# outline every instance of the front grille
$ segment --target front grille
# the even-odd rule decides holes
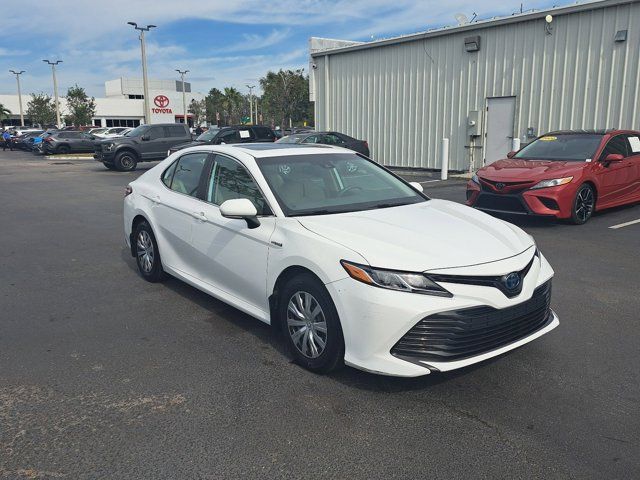
[[[458,360],[478,355],[496,349],[525,337],[540,329],[551,321],[550,301],[551,295],[551,280],[536,289],[531,299],[514,306],[498,310],[489,306],[482,306],[443,312],[423,318],[397,342],[391,350],[391,354],[398,357],[404,357],[435,361],[449,361]]]
[[[491,194],[487,193],[481,193],[474,206],[475,207],[481,209],[494,210],[507,212],[520,213],[526,214],[528,211],[520,198],[516,196]]]
[[[531,181],[523,181],[507,182],[497,181],[481,178],[480,181],[481,185],[481,189],[488,192],[495,192],[497,189],[503,193],[517,193],[527,189],[535,183]]]

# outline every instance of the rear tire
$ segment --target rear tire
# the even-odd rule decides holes
[[[124,151],[117,154],[114,161],[115,168],[120,171],[131,171],[135,170],[137,164],[137,160],[136,155],[129,151]]]
[[[150,225],[146,221],[142,221],[135,226],[132,239],[133,243],[133,250],[135,253],[137,266],[140,273],[144,279],[152,283],[160,282],[167,278],[167,274],[163,271],[161,259],[157,243]]]
[[[575,196],[571,212],[571,222],[577,225],[581,225],[587,222],[591,217],[595,208],[595,192],[592,186],[588,184],[583,184],[578,189]]]
[[[60,154],[67,154],[70,152],[70,148],[69,147],[65,145],[62,145],[57,148],[55,153]]]
[[[291,278],[283,287],[279,297],[277,312],[287,346],[296,363],[311,371],[318,373],[326,373],[341,368],[344,364],[344,342],[342,329],[336,308],[329,294],[323,284],[312,274],[304,273]]]

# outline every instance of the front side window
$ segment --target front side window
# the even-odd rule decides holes
[[[619,154],[626,158],[629,155],[628,150],[628,145],[627,141],[626,136],[622,135],[618,135],[610,139],[607,143],[601,154],[600,159],[603,160],[610,154]]]
[[[596,134],[550,134],[537,139],[518,152],[513,158],[527,160],[570,161],[585,161],[588,159],[593,159],[602,140],[602,135]]]
[[[285,214],[289,216],[331,214],[398,206],[424,202],[429,198],[420,194],[404,182],[377,164],[354,153],[333,153],[263,158],[257,163],[260,169]]]
[[[147,134],[150,127],[147,125],[139,125],[139,126],[133,129],[127,136],[132,137],[138,137]],[[106,121],[109,122],[109,120]],[[110,126],[112,125],[107,125]]]
[[[315,144],[320,143],[320,140],[318,135],[313,135],[305,138],[301,143],[308,144]]]
[[[218,133],[221,130],[217,128],[210,128],[210,129],[206,131],[199,135],[196,139],[197,141],[206,142],[211,142]]]
[[[184,154],[176,163],[172,173],[172,167],[166,170],[163,176],[163,182],[167,185],[168,177],[172,177],[168,186],[174,191],[196,197],[201,176],[205,165],[208,154],[204,152]]]
[[[230,144],[231,143],[236,143],[240,141],[240,138],[239,134],[237,130],[231,130],[224,132],[219,136],[218,141],[220,143]]]
[[[152,127],[147,133],[148,137],[149,135],[149,140],[155,140],[164,137],[164,131],[162,127]]]
[[[217,154],[213,167],[212,173],[209,180],[206,197],[207,201],[220,206],[225,200],[244,198],[248,199],[253,203],[257,210],[259,215],[267,215],[272,214],[265,199],[249,173],[240,163],[230,158]]]
[[[337,136],[333,134],[327,134],[323,136],[322,143],[330,145],[334,145],[339,146],[344,145],[345,142],[340,138]]]

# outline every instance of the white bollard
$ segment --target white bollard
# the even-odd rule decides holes
[[[447,180],[448,176],[449,154],[449,138],[442,138],[441,161],[441,180]]]
[[[521,146],[521,141],[519,137],[513,137],[512,142],[512,151],[516,152],[520,150]]]

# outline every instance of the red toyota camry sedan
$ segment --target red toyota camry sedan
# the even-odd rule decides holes
[[[590,218],[593,212],[629,203],[640,202],[640,132],[623,130],[591,131],[554,131],[538,138],[517,152],[510,152],[507,159],[497,161],[478,170],[467,185],[467,205],[489,212],[554,217],[560,219],[569,219],[576,224],[583,224]]]

